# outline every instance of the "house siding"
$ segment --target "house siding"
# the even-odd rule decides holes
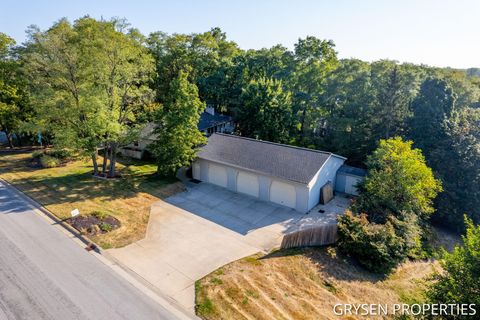
[[[336,180],[335,191],[352,195],[358,195],[358,191],[357,190],[356,185],[365,179],[365,177],[341,172],[339,172],[338,171]]]
[[[340,158],[332,154],[312,180],[309,185],[308,205],[307,210],[310,210],[318,204],[320,200],[320,190],[327,182],[331,182],[335,191],[336,178],[338,169],[344,164],[345,160],[344,158]]]

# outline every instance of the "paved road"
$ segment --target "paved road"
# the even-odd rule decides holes
[[[81,247],[57,228],[51,225],[46,219],[35,212],[30,204],[0,182],[0,319],[56,319],[61,320],[70,319],[175,319],[175,316],[114,272],[106,265]]]

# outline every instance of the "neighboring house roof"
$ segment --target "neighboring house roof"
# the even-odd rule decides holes
[[[205,112],[204,111],[201,115],[198,125],[198,130],[202,131],[220,124],[232,121],[233,118],[229,116],[220,114],[215,114],[213,115],[209,113]]]
[[[314,177],[328,159],[332,156],[345,160],[345,158],[327,152],[258,140],[233,135],[221,134],[216,133],[209,137],[206,147],[205,145],[198,154],[198,158],[226,164],[271,176],[304,184],[308,184]]]
[[[362,177],[366,176],[367,171],[364,169],[359,168],[346,165],[342,165],[339,169],[338,172],[339,172],[351,175]]]
[[[156,137],[155,133],[154,135],[154,130],[155,130],[157,126],[155,123],[151,122],[150,122],[146,124],[146,125],[140,132],[139,138],[141,139],[154,140]]]
[[[212,115],[204,111],[201,115],[199,122],[197,126],[200,131],[202,131],[220,124],[232,121],[233,119],[232,117],[225,115],[218,114]],[[139,138],[145,140],[155,140],[156,136],[154,132],[157,126],[154,122],[148,122],[145,126],[140,132]]]

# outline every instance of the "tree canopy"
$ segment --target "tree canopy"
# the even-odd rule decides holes
[[[14,148],[14,135],[18,136],[21,132],[22,122],[28,121],[33,115],[33,111],[28,100],[29,98],[26,78],[22,73],[22,69],[16,53],[14,49],[15,41],[6,35],[0,32],[0,130],[5,132],[10,148]]]
[[[291,98],[291,94],[283,90],[282,81],[271,79],[262,78],[258,80],[252,80],[247,86],[240,97],[242,104],[237,112],[237,116],[239,131],[242,135],[251,136],[264,140],[275,142],[288,142],[293,120]]]
[[[404,141],[399,137],[386,140],[381,140],[378,148],[367,159],[368,174],[360,187],[361,194],[357,202],[356,207],[359,212],[368,212],[371,221],[384,222],[388,214],[398,215],[402,212],[412,212],[423,219],[434,212],[433,201],[438,193],[442,191],[441,182],[434,177],[432,170],[428,167],[420,149],[412,148],[413,141]]]
[[[137,114],[145,107],[153,102],[153,95],[148,83],[154,69],[153,59],[143,44],[144,38],[134,29],[129,29],[123,20],[101,21],[86,17],[75,21],[73,25],[63,19],[44,32],[37,29],[30,30],[30,37],[24,50],[23,59],[26,69],[31,77],[33,91],[41,128],[52,132],[56,144],[65,147],[73,147],[92,158],[95,175],[98,171],[96,156],[98,146],[104,145],[105,159],[109,153],[110,163],[108,175],[115,176],[115,163],[117,147],[133,139],[131,134]]]
[[[6,132],[12,146],[23,135],[36,135],[39,131],[59,148],[72,148],[82,155],[91,157],[95,173],[114,176],[116,156],[119,149],[137,140],[140,129],[148,122],[166,120],[169,107],[175,99],[182,100],[181,90],[171,90],[180,73],[186,82],[197,88],[197,94],[190,95],[196,107],[199,101],[233,117],[238,124],[235,133],[250,137],[280,142],[338,153],[348,158],[348,164],[364,168],[368,166],[367,156],[376,150],[381,140],[399,136],[406,140],[412,140],[414,148],[421,149],[427,164],[442,182],[444,189],[433,204],[436,211],[433,220],[460,231],[464,228],[462,216],[466,213],[477,224],[480,220],[480,197],[476,196],[480,187],[478,176],[478,112],[480,105],[480,78],[476,69],[460,70],[425,66],[386,60],[367,62],[356,59],[338,59],[334,41],[310,36],[298,39],[292,50],[281,45],[255,50],[243,50],[217,27],[205,32],[188,34],[155,32],[145,37],[121,19],[101,20],[85,17],[71,23],[65,19],[60,20],[44,31],[30,27],[26,43],[18,46],[6,35],[0,33],[0,129]],[[96,163],[98,150],[107,156],[101,166]],[[187,159],[191,159],[190,148],[178,147]],[[177,140],[173,139],[170,148],[176,149]]]
[[[438,192],[442,191],[440,182],[434,178],[432,171],[426,164],[420,149],[412,149],[412,141],[404,142],[401,138],[397,137],[386,140],[381,140],[378,148],[368,157],[367,164],[369,170],[367,176],[360,186],[360,195],[352,207],[353,213],[338,217],[339,246],[341,250],[357,259],[364,266],[373,271],[387,273],[399,263],[409,256],[415,256],[421,249],[422,228],[427,216],[435,211],[432,204]]]
[[[427,292],[427,296],[430,303],[449,304],[467,304],[472,305],[477,315],[480,310],[480,278],[478,275],[480,271],[480,226],[475,226],[472,221],[466,218],[466,235],[462,237],[463,245],[457,245],[451,253],[443,251],[443,256],[441,262],[443,272],[435,274],[433,278],[433,282]],[[467,319],[472,316],[453,316],[442,316],[442,319]]]

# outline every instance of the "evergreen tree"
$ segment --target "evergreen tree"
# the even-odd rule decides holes
[[[410,112],[409,111],[410,96],[408,91],[408,87],[404,82],[404,77],[401,68],[396,64],[391,68],[385,66],[386,74],[378,84],[377,102],[374,111],[372,124],[375,129],[375,137],[386,139],[403,134],[404,128]]]
[[[413,116],[411,120],[411,137],[415,143],[415,146],[421,149],[424,153],[430,162],[430,156],[439,143],[443,143],[446,138],[444,128],[445,122],[452,114],[455,108],[455,94],[446,81],[438,79],[432,78],[424,81],[422,85],[419,93],[412,104]]]
[[[155,122],[157,126],[155,133],[157,137],[150,147],[157,160],[158,172],[161,176],[173,176],[180,167],[189,165],[194,158],[198,147],[207,141],[197,127],[201,114],[205,108],[205,104],[199,100],[197,86],[189,82],[187,73],[180,71],[177,77],[171,83],[165,98],[164,104],[156,111],[155,118]]]

